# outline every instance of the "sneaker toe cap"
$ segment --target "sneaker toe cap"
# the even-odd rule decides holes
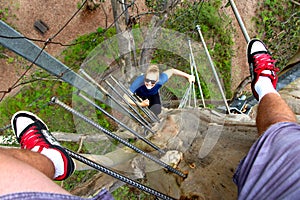
[[[17,137],[21,136],[20,135],[23,131],[25,129],[30,125],[34,123],[35,122],[31,119],[27,117],[19,117],[15,119],[14,127],[13,128]]]
[[[252,54],[256,52],[266,51],[267,53],[267,50],[263,43],[262,43],[259,41],[255,41],[252,46],[251,51],[250,49],[250,54]]]

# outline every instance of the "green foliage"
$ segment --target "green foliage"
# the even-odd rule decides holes
[[[14,58],[13,57],[9,57],[7,60],[8,63],[13,63],[14,62]]]
[[[72,121],[72,115],[67,112],[63,109],[55,106],[48,106],[48,102],[49,102],[52,96],[56,95],[65,96],[66,92],[70,92],[71,88],[67,83],[59,82],[54,85],[53,81],[43,81],[39,80],[28,85],[22,88],[19,93],[12,97],[8,97],[3,100],[0,105],[0,111],[2,120],[0,122],[0,126],[2,127],[8,124],[12,115],[16,112],[20,110],[26,110],[30,111],[34,113],[38,113],[39,116],[46,121],[48,125],[51,130],[56,131],[58,130],[63,131],[67,131],[74,132],[74,125]]]
[[[80,184],[85,182],[89,180],[93,176],[99,172],[95,170],[86,170],[84,171],[75,171],[74,174],[67,179],[63,181],[63,188],[67,190],[68,191],[70,191]],[[57,181],[58,184],[61,184],[61,182]]]
[[[83,2],[82,0],[79,2],[77,2],[77,8],[78,10],[81,6]]]
[[[123,185],[125,186],[120,187],[113,192],[112,194],[115,200],[154,200],[155,198],[155,197],[146,193],[142,192],[142,191],[135,188],[131,186]]]
[[[299,47],[300,39],[299,35],[300,31],[300,19],[299,17],[300,13],[299,6],[288,0],[277,1],[265,0],[258,5],[258,14],[256,18],[254,18],[259,33],[256,37],[260,38],[265,42],[269,49],[273,53],[273,57],[277,60],[277,66],[282,69],[287,63],[289,58],[293,56],[296,52]]]
[[[164,6],[166,3],[166,1],[160,0],[145,0],[145,4],[148,8],[150,11],[157,12],[164,10]]]
[[[7,146],[14,146],[19,147],[19,144],[12,130],[13,129],[8,129],[7,131],[3,132],[4,133],[0,135],[3,137],[2,140],[3,144],[0,145]]]
[[[9,9],[7,8],[3,8],[5,9],[0,9],[0,18],[2,21],[6,21],[9,15]]]
[[[68,112],[64,109],[58,106],[47,106],[52,96],[57,96],[62,101],[68,105],[71,105],[72,99],[73,88],[67,83],[59,81],[56,77],[49,76],[49,74],[41,69],[37,69],[32,75],[23,77],[20,82],[23,87],[14,97],[7,97],[1,102],[0,107],[1,118],[0,127],[3,127],[10,123],[11,116],[18,110],[27,110],[37,114],[46,122],[52,131],[76,132],[72,114]],[[62,53],[65,64],[73,69],[79,69],[80,65],[88,54],[100,43],[106,38],[116,33],[114,29],[106,30],[98,27],[97,32],[79,37],[76,41],[77,44],[69,47]],[[113,126],[110,126],[108,121],[101,112],[97,112],[99,124],[108,129],[113,131]]]
[[[217,1],[212,1],[202,3],[204,4],[199,3],[201,2],[192,4],[189,2],[185,1],[182,3],[180,8],[176,10],[172,16],[170,16],[166,23],[166,27],[170,29],[175,30],[187,34],[188,37],[196,41],[200,42],[199,35],[196,29],[196,25],[200,25],[203,36],[210,54],[214,62],[215,66],[219,72],[220,77],[223,81],[227,97],[230,98],[232,94],[231,91],[231,67],[232,47],[233,43],[232,38],[232,30],[228,29],[227,27],[230,22],[229,18],[223,15],[218,12],[221,5],[221,1]],[[201,83],[204,89],[204,95],[206,98],[210,96],[209,91],[207,91],[206,83],[202,79]],[[180,63],[180,65],[172,65],[175,66],[182,66],[178,69],[189,69],[189,63]],[[168,55],[156,53],[162,55],[160,59],[164,61],[166,59],[170,59]],[[175,58],[174,64],[179,60]]]
[[[0,43],[0,59],[5,58],[5,55],[3,55],[5,51],[5,49]]]
[[[75,45],[72,45],[62,52],[64,62],[66,65],[74,70],[79,70],[80,66],[83,61],[89,54],[92,50],[107,38],[108,38],[116,34],[116,32],[114,28],[106,30],[107,29],[98,28],[95,32],[78,37],[73,43]]]

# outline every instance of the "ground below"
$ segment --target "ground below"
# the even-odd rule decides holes
[[[112,11],[110,1],[106,1],[97,9],[93,11],[86,11],[79,12],[63,30],[57,35],[56,34],[74,14],[77,10],[80,4],[75,1],[60,1],[56,0],[50,1],[45,1],[33,0],[29,2],[22,0],[8,0],[0,2],[0,8],[8,13],[7,22],[14,25],[12,26],[26,37],[45,41],[50,38],[53,38],[52,42],[57,42],[63,44],[69,44],[76,38],[81,35],[96,31],[96,27],[105,27],[111,24],[113,21]],[[231,7],[225,7],[226,1],[224,1],[224,6],[220,12],[224,12],[232,18],[233,27],[236,31],[233,37],[234,43],[234,56],[232,60],[232,89],[234,90],[243,79],[249,75],[245,56],[241,56],[240,53],[246,51],[246,41],[240,29],[232,11]],[[21,61],[8,63],[8,62],[0,58],[0,91],[5,91],[14,84],[25,70],[24,69],[25,61]],[[245,23],[246,28],[249,30],[249,35],[254,36],[255,34],[252,21],[251,20],[255,13],[255,8],[257,4],[257,0],[253,1],[237,1],[236,5]],[[46,50],[47,52],[54,56],[58,56],[65,47],[58,44],[48,44]],[[47,24],[50,29],[44,34],[40,34],[34,27],[34,22],[37,20],[41,20]],[[140,12],[144,11],[145,8],[141,1],[137,1],[137,5],[141,8]],[[41,47],[45,44],[41,42],[36,43]]]

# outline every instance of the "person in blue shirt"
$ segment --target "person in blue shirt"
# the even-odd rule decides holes
[[[161,73],[160,74],[159,67],[156,65],[150,65],[147,70],[146,73],[139,76],[133,81],[129,89],[134,94],[135,94],[143,100],[143,101],[139,102],[139,105],[143,107],[147,107],[148,106],[149,108],[154,114],[159,115],[161,112],[161,102],[159,94],[159,90],[169,79],[172,75],[176,75],[181,76],[187,78],[190,83],[195,82],[195,76],[186,73],[179,70],[173,68],[166,70]],[[130,104],[135,105],[135,103],[127,98]]]

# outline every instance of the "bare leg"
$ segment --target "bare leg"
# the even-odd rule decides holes
[[[54,167],[52,162],[44,155],[26,150],[20,149],[6,149],[0,148],[0,170],[1,174],[0,183],[0,195],[11,193],[22,192],[48,192],[64,194],[70,194],[63,189],[58,185],[51,180],[54,175]]]
[[[0,153],[2,153],[8,156],[14,157],[16,159],[24,162],[30,165],[46,175],[48,177],[51,179],[53,178],[54,174],[54,166],[50,159],[49,159],[45,156],[39,153],[28,151],[30,150],[18,149],[10,149],[0,148]]]
[[[264,96],[261,100],[259,104],[258,109],[256,121],[258,132],[259,136],[260,135],[265,131],[273,124],[280,122],[296,122],[297,120],[294,113],[286,103],[278,94],[274,93],[269,93]]]

